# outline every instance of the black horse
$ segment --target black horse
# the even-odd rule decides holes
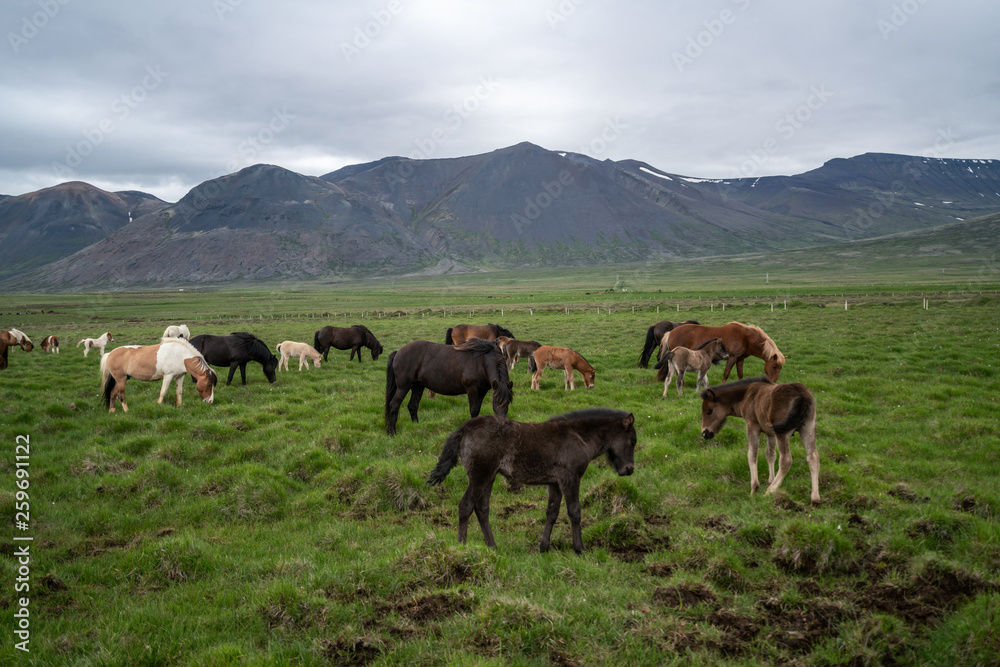
[[[245,332],[234,332],[228,336],[205,334],[195,336],[189,341],[205,358],[210,365],[230,367],[226,385],[230,385],[237,368],[239,368],[243,385],[246,385],[245,369],[248,362],[255,361],[262,364],[264,374],[269,382],[275,382],[278,359],[264,342],[252,334]]]
[[[436,467],[428,479],[428,484],[440,484],[460,459],[468,477],[468,487],[459,504],[459,543],[465,543],[470,515],[475,511],[488,547],[497,547],[488,521],[490,498],[495,477],[499,472],[515,485],[547,485],[549,490],[545,525],[539,549],[542,553],[549,549],[551,533],[564,495],[572,527],[573,547],[578,554],[583,550],[581,531],[580,481],[590,461],[606,453],[609,463],[620,476],[631,475],[634,469],[634,451],[637,439],[633,414],[624,411],[605,408],[592,408],[570,412],[541,423],[521,423],[488,415],[471,419],[448,437]]]
[[[407,393],[413,391],[407,406],[413,422],[418,422],[418,406],[425,388],[443,395],[468,395],[470,415],[474,417],[478,415],[486,393],[492,389],[494,414],[504,417],[513,398],[512,383],[509,379],[505,359],[495,342],[473,339],[459,346],[446,345],[422,340],[414,341],[391,353],[388,360],[386,375],[385,420],[387,434],[394,435],[399,409]]]
[[[344,328],[329,326],[325,326],[314,333],[314,348],[323,355],[323,360],[327,361],[328,353],[331,347],[341,350],[351,349],[351,355],[349,361],[357,354],[358,361],[361,362],[361,347],[366,347],[370,349],[373,360],[377,360],[383,349],[381,344],[368,328],[359,324]]]
[[[684,322],[661,321],[649,327],[642,352],[640,356],[639,363],[639,368],[648,368],[649,361],[653,352],[660,344],[662,337],[667,333],[676,327],[682,324],[700,324],[693,320],[688,320]]]

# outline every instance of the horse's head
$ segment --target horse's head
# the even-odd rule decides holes
[[[383,351],[383,347],[377,339],[372,336],[373,345],[370,346],[371,354],[373,361],[377,360]]]
[[[31,352],[34,346],[32,342],[26,338],[22,342],[22,349],[26,352]]]
[[[107,337],[107,341],[110,342],[114,342],[114,339],[111,333],[106,331],[104,335]]]
[[[592,367],[591,369],[583,371],[583,377],[585,385],[587,389],[591,389],[595,386],[596,372]]]
[[[779,376],[784,364],[786,356],[778,354],[773,354],[772,356],[765,360],[765,374],[770,381],[774,382],[778,382]]]
[[[711,389],[707,389],[700,395],[703,401],[702,408],[702,436],[706,439],[712,439],[716,433],[720,431],[729,415],[732,411],[729,405],[722,403],[716,393]]]
[[[269,349],[265,347],[268,352],[268,356],[267,360],[262,362],[263,371],[268,381],[272,383],[276,381],[276,372],[279,360],[276,356],[270,353]]]
[[[634,426],[634,415],[630,413],[621,422],[621,430],[616,426],[607,451],[608,461],[620,476],[628,476],[634,472],[634,452],[637,440],[637,436]]]
[[[214,370],[206,363],[202,357],[191,357],[184,360],[185,367],[191,375],[195,382],[197,390],[203,401],[210,404],[214,402],[214,389],[218,382],[218,377]]]

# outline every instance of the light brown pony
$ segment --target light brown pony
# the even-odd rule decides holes
[[[512,370],[514,366],[521,357],[529,357],[542,345],[536,341],[524,341],[504,336],[500,336],[497,340],[497,343],[504,355],[507,361],[509,370]]]
[[[765,374],[771,381],[776,382],[786,359],[769,336],[758,327],[731,322],[723,326],[714,327],[694,324],[686,324],[678,326],[667,333],[666,340],[668,349],[679,347],[695,349],[713,338],[720,337],[729,355],[722,379],[727,381],[734,365],[736,366],[738,377],[743,379],[743,361],[750,356],[757,356],[765,361]]]
[[[146,381],[162,379],[163,383],[157,403],[162,403],[170,382],[176,377],[176,390],[177,406],[181,405],[183,381],[188,373],[194,378],[200,397],[209,404],[214,401],[214,388],[218,381],[218,377],[199,352],[187,340],[180,338],[163,338],[159,344],[146,346],[122,346],[102,355],[100,367],[104,401],[111,413],[115,412],[115,401],[120,401],[123,411],[129,411],[125,399],[125,383],[130,378]]]
[[[78,341],[77,346],[78,348],[82,343],[84,346],[84,356],[86,357],[90,349],[100,349],[102,356],[108,342],[113,342],[114,339],[110,332],[106,332],[97,338],[86,338]]]
[[[584,382],[587,389],[593,388],[596,374],[595,370],[580,354],[569,348],[564,348],[542,345],[530,356],[530,369],[533,373],[531,385],[532,389],[540,389],[540,378],[545,368],[564,369],[564,389],[575,390],[573,370],[579,371],[583,376]]]
[[[59,353],[59,341],[57,337],[52,334],[44,339],[41,344],[41,350],[49,352]]]
[[[685,373],[693,371],[698,373],[696,391],[702,391],[702,384],[706,390],[709,385],[707,374],[712,365],[729,358],[725,348],[722,344],[721,338],[714,338],[704,344],[696,350],[680,347],[669,350],[661,342],[660,361],[653,367],[658,369],[657,379],[664,381],[663,397],[666,397],[670,382],[676,375],[676,385],[678,396],[681,396]]]
[[[306,343],[291,341],[285,341],[276,345],[276,349],[280,357],[277,369],[279,372],[284,364],[284,370],[289,371],[288,364],[289,357],[293,356],[299,358],[299,371],[303,370],[303,365],[307,369],[310,358],[316,368],[320,368],[320,362],[322,357],[321,353],[312,346]]]
[[[820,463],[816,443],[817,421],[815,400],[806,387],[800,383],[776,384],[763,377],[737,381],[705,390],[702,394],[702,436],[710,440],[722,427],[729,415],[745,419],[748,442],[748,460],[751,477],[751,496],[758,489],[757,456],[761,432],[767,436],[766,457],[769,469],[767,495],[777,491],[790,468],[792,460],[789,444],[792,433],[798,431],[806,449],[812,484],[811,503],[820,503],[819,486]],[[779,469],[776,476],[774,467],[776,446],[780,456]]]
[[[514,334],[507,329],[499,325],[490,323],[486,325],[480,325],[460,324],[447,329],[446,334],[445,344],[452,345],[460,345],[471,338],[479,338],[483,340],[488,340],[495,341],[501,336],[515,338]]]

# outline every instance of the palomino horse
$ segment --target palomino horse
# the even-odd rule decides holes
[[[658,369],[657,380],[664,380],[664,390],[663,395],[665,399],[671,379],[676,376],[676,384],[678,396],[682,393],[685,372],[693,371],[698,373],[696,391],[702,391],[702,384],[706,390],[709,386],[707,374],[712,365],[729,358],[720,338],[714,338],[704,344],[696,350],[680,347],[669,350],[665,350],[665,345],[661,345],[660,361],[653,367]]]
[[[723,326],[715,327],[691,324],[684,324],[668,332],[666,341],[668,349],[679,347],[695,349],[712,338],[720,337],[729,356],[723,375],[723,381],[728,380],[731,370],[735,364],[739,378],[743,378],[743,360],[750,356],[757,356],[765,361],[765,375],[774,382],[778,382],[778,377],[786,359],[769,336],[758,327],[731,322]]]
[[[97,338],[87,338],[80,340],[77,344],[78,348],[82,343],[84,346],[84,356],[86,357],[90,349],[100,349],[102,356],[108,342],[113,342],[114,339],[110,332],[106,332]]]
[[[41,350],[49,352],[59,353],[59,341],[57,337],[52,334],[44,339],[41,344]]]
[[[161,404],[171,381],[176,378],[177,407],[181,405],[183,382],[187,374],[191,374],[195,381],[200,396],[207,404],[214,401],[214,389],[219,378],[199,352],[186,340],[178,338],[168,338],[155,345],[143,346],[121,346],[102,356],[100,367],[104,401],[111,413],[115,412],[116,399],[121,403],[123,411],[128,412],[125,396],[126,381],[130,378],[147,381],[162,379],[162,386],[158,400]]]
[[[625,411],[602,408],[592,408],[562,414],[542,423],[524,423],[488,415],[472,418],[447,438],[438,463],[428,480],[429,484],[440,484],[460,460],[468,476],[468,486],[459,504],[458,541],[465,543],[470,515],[475,511],[487,546],[495,548],[496,544],[489,522],[490,498],[496,474],[501,474],[514,485],[547,485],[549,490],[545,524],[539,550],[545,552],[549,550],[551,533],[564,496],[572,528],[573,549],[582,554],[580,481],[590,461],[604,454],[620,476],[632,475],[634,468],[634,451],[637,439],[633,415]]]
[[[162,338],[183,338],[187,340],[191,339],[190,329],[186,325],[183,324],[179,325],[171,325],[165,328]]]
[[[486,393],[492,390],[494,414],[506,418],[509,405],[513,399],[512,385],[502,353],[494,342],[473,338],[460,346],[445,345],[421,340],[411,342],[389,355],[386,373],[385,420],[387,434],[394,435],[399,409],[407,393],[412,391],[408,406],[412,422],[418,422],[418,407],[425,388],[444,395],[468,395],[470,417],[478,416]]]
[[[545,368],[564,369],[564,389],[575,390],[573,370],[579,371],[582,375],[586,388],[590,389],[594,387],[596,373],[594,368],[580,354],[569,348],[565,348],[542,345],[530,357],[530,369],[533,373],[531,384],[532,389],[540,390],[540,379]]]
[[[445,344],[452,345],[459,345],[472,338],[495,341],[501,336],[515,338],[514,334],[507,329],[499,325],[490,323],[486,325],[480,325],[460,324],[447,329],[446,334]]]
[[[28,337],[28,336],[18,329],[10,329],[9,333],[15,340],[16,344],[20,346],[25,352],[31,352],[34,346],[32,342]]]
[[[289,357],[297,357],[299,360],[299,371],[301,371],[304,365],[308,370],[308,361],[311,359],[316,368],[320,368],[321,354],[313,347],[306,343],[291,341],[284,341],[275,347],[280,357],[277,369],[279,372],[284,364],[284,370],[289,371],[288,363]]]
[[[737,381],[705,390],[702,394],[702,436],[710,440],[722,427],[730,414],[745,420],[748,443],[748,460],[751,477],[751,495],[759,488],[757,457],[761,432],[767,436],[766,457],[769,469],[768,487],[765,494],[777,491],[791,466],[792,459],[789,447],[790,437],[798,430],[806,449],[812,484],[811,503],[820,503],[819,486],[820,465],[816,442],[817,423],[815,399],[802,383],[775,384],[766,378],[761,377]],[[779,470],[776,476],[774,467],[776,446],[780,455]]]
[[[208,363],[214,366],[230,367],[226,386],[230,385],[237,367],[240,371],[242,384],[246,385],[245,368],[250,361],[255,361],[261,364],[265,376],[269,382],[275,382],[278,358],[270,352],[269,348],[262,340],[247,332],[234,332],[228,336],[204,334],[193,337],[190,342],[205,358]]]
[[[509,370],[512,370],[514,366],[520,358],[524,357],[529,358],[541,346],[540,342],[532,341],[518,340],[504,336],[497,337],[497,342],[507,360]]]
[[[700,324],[696,321],[692,320],[688,320],[680,323],[669,321],[662,321],[653,325],[648,328],[644,345],[639,360],[639,368],[648,368],[648,364],[653,351],[661,344],[664,335],[681,324]]]
[[[359,364],[361,360],[361,348],[366,347],[370,349],[373,361],[378,359],[383,350],[381,343],[367,327],[359,324],[344,328],[329,326],[325,326],[314,333],[314,349],[321,353],[324,361],[328,361],[328,353],[331,347],[341,350],[351,349],[349,361],[353,360],[356,353]]]

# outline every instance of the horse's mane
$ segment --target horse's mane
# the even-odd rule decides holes
[[[758,377],[745,378],[719,385],[712,386],[708,389],[714,392],[725,392],[729,390],[742,388],[748,385],[761,382],[769,384],[776,384],[765,376],[756,376]]]
[[[547,421],[571,421],[594,420],[600,420],[623,419],[629,415],[627,411],[610,408],[596,407],[580,409],[552,417]]]
[[[477,338],[471,338],[465,342],[453,348],[459,351],[470,352],[476,355],[483,355],[499,349],[495,342]]]
[[[762,352],[763,358],[768,359],[773,356],[777,355],[780,366],[785,364],[785,357],[778,348],[771,337],[767,334],[759,327],[754,325],[744,324],[737,322],[731,322],[728,324],[736,324],[744,327],[750,330],[762,339]]]
[[[489,323],[489,325],[493,330],[497,336],[503,335],[512,338],[516,338],[511,331],[500,325],[492,323]]]
[[[380,344],[379,342],[372,332],[364,325],[356,324],[351,327],[360,331],[365,337],[365,345],[371,349]]]
[[[267,361],[272,355],[269,349],[265,343],[254,335],[248,332],[232,332],[231,336],[239,340],[239,350],[244,350],[256,361]]]
[[[581,360],[592,370],[594,370],[593,366],[583,357],[583,355],[578,352],[574,351]]]
[[[710,344],[721,340],[717,337],[706,341],[699,346],[696,350],[701,350]]]
[[[179,337],[164,337],[160,339],[162,344],[168,343],[181,345],[187,351],[200,358],[204,356],[186,339]]]

